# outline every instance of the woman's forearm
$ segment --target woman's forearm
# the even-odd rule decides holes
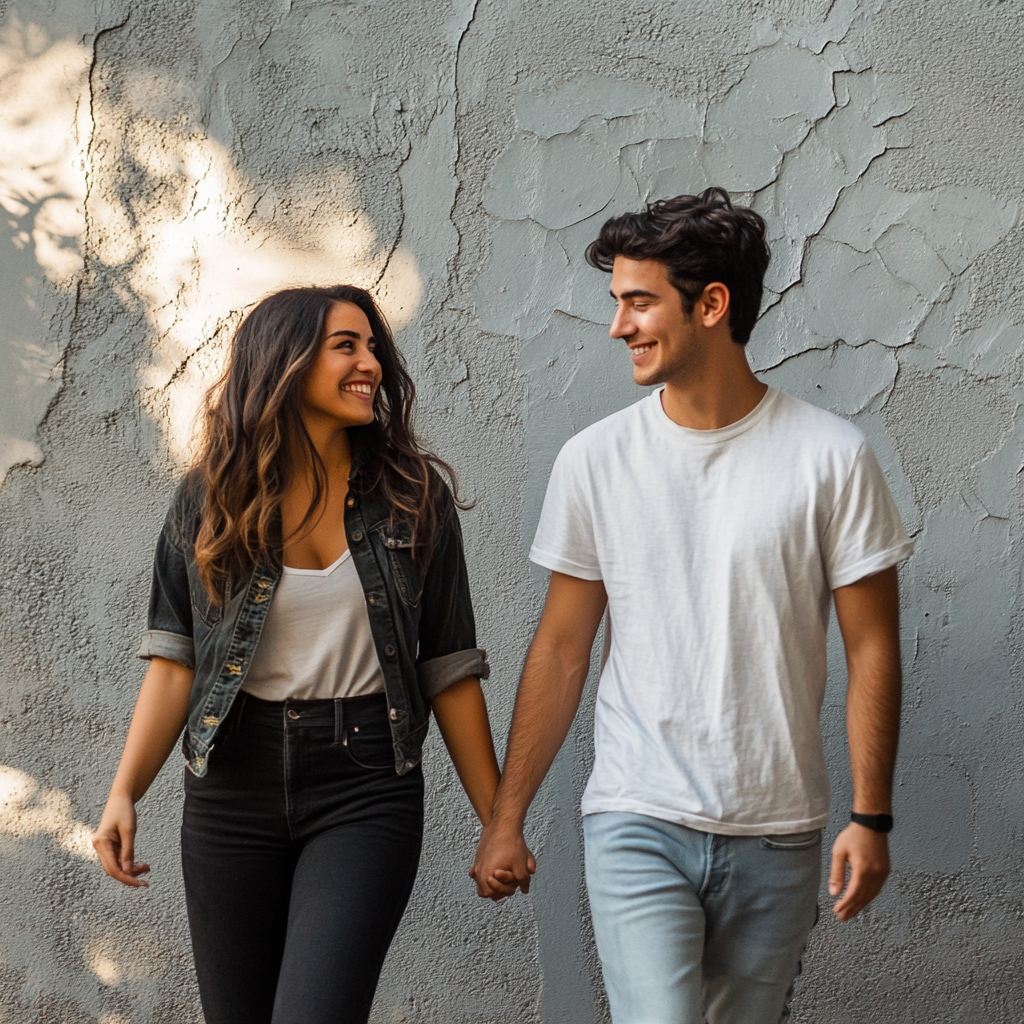
[[[447,688],[435,696],[432,706],[441,733],[461,782],[474,809],[483,824],[487,825],[491,816],[491,807],[500,777],[486,706],[479,680],[475,677],[468,677]]]
[[[110,792],[128,796],[134,804],[145,794],[172,750],[186,723],[194,672],[179,663],[154,656],[143,680],[117,772]]]

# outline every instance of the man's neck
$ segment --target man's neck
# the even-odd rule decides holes
[[[717,366],[704,366],[700,375],[689,375],[684,381],[666,381],[661,397],[662,406],[669,419],[683,427],[700,430],[718,429],[734,423],[748,415],[762,401],[768,386],[757,379],[749,367],[744,350],[738,344],[732,358]]]

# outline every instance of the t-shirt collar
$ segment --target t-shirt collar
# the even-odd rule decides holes
[[[654,418],[660,429],[668,433],[677,440],[690,444],[699,444],[706,445],[724,442],[743,434],[757,424],[766,415],[776,399],[778,391],[770,385],[760,401],[747,415],[732,423],[720,428],[705,430],[685,427],[676,423],[665,413],[662,403],[662,393],[664,389],[662,384],[647,398]]]

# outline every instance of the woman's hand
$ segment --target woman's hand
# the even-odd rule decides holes
[[[124,884],[134,887],[147,886],[148,882],[138,877],[149,871],[149,864],[135,864],[134,857],[136,819],[135,804],[146,792],[170,753],[186,722],[189,697],[194,677],[194,671],[172,660],[154,657],[143,681],[118,769],[99,826],[91,839],[106,873]]]
[[[149,865],[145,863],[136,864],[134,860],[134,843],[137,819],[134,803],[127,794],[117,794],[112,792],[109,797],[99,825],[92,838],[92,843],[107,875],[131,887],[148,887],[149,882],[139,876],[149,872]]]

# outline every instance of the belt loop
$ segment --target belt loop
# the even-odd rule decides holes
[[[335,730],[334,745],[336,746],[340,745],[342,741],[343,719],[342,698],[334,698],[334,705]]]

